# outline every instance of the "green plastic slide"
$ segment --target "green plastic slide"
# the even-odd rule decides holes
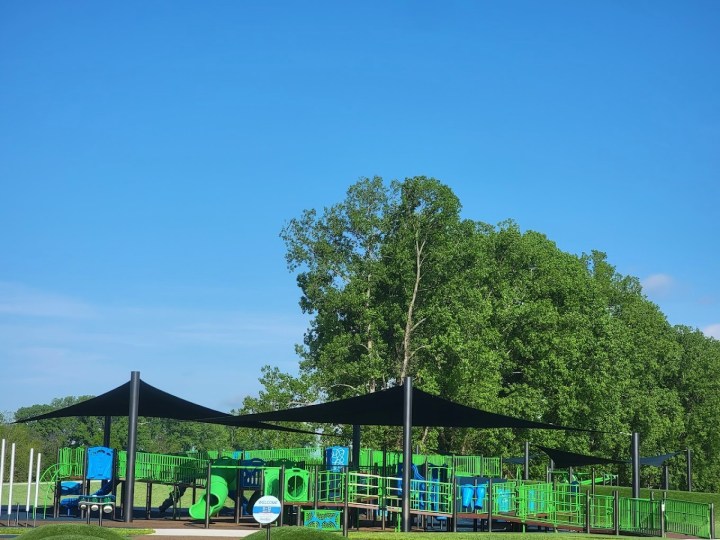
[[[217,468],[213,467],[211,471],[210,500],[210,516],[217,515],[224,506],[229,493],[234,487],[237,470],[232,468]],[[190,517],[194,519],[205,519],[208,493],[206,491],[197,502],[189,508]],[[227,458],[215,461],[214,465],[237,465],[237,461]]]

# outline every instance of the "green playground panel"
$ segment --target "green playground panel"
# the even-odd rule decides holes
[[[648,499],[621,498],[619,502],[619,523],[621,532],[629,532],[641,535],[660,536],[661,532],[661,501]]]
[[[590,500],[590,524],[592,529],[601,529],[612,530],[614,527],[614,496],[596,495],[591,495]]]
[[[341,525],[340,519],[341,517],[341,511],[335,510],[312,509],[308,510],[303,509],[302,512],[303,520],[303,524],[305,527],[326,530],[341,530]]]
[[[209,462],[205,460],[199,460],[182,456],[136,452],[135,475],[136,480],[150,481],[164,483],[192,483],[207,476],[207,467]],[[127,476],[127,451],[119,451],[118,456],[118,476],[122,478]]]
[[[322,465],[324,462],[324,453],[322,448],[318,447],[313,447],[309,448],[298,448],[270,450],[247,450],[243,452],[243,459],[248,460],[258,458],[268,462],[273,462],[288,461],[294,463],[305,463],[306,466],[315,465]]]
[[[488,476],[497,477],[502,475],[502,465],[501,458],[497,457],[469,456],[452,456],[436,454],[413,454],[413,464],[420,466],[427,464],[437,467],[443,467],[454,468],[456,474],[478,476]],[[374,449],[362,448],[360,454],[360,468],[380,468],[383,464],[383,452]],[[385,466],[390,467],[396,467],[404,460],[401,452],[385,452]]]
[[[84,471],[85,451],[85,447],[78,447],[74,448],[62,448],[58,451],[57,476],[59,479],[66,478],[81,477]]]
[[[318,491],[317,498],[319,503],[342,503],[345,499],[345,473],[327,470],[325,471],[318,471]]]
[[[665,502],[665,516],[666,532],[671,533],[675,533],[702,538],[711,538],[711,518],[710,505],[705,503],[699,503],[684,501],[680,501],[667,499]]]
[[[552,483],[538,483],[522,482],[517,489],[517,515],[522,518],[544,519],[548,517],[554,507],[554,502],[553,498],[554,492]],[[484,503],[483,508],[488,507]]]

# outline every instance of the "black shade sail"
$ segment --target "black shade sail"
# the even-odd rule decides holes
[[[138,416],[222,424],[227,424],[222,420],[236,418],[232,415],[208,408],[183,399],[161,390],[141,380],[139,396]],[[99,396],[47,413],[15,421],[18,423],[55,418],[79,416],[114,416],[121,417],[129,415],[130,381]],[[247,421],[234,424],[238,427],[253,428],[314,434],[314,432],[269,424],[257,421]]]
[[[525,461],[525,456],[517,456],[515,457],[502,458],[502,462],[508,464],[520,465],[524,465]],[[529,454],[529,460],[533,460],[539,457],[541,454]]]
[[[685,451],[679,451],[670,453],[657,456],[647,457],[640,457],[640,465],[646,465],[650,466],[661,467],[664,462],[676,456],[676,455],[685,454]]]
[[[563,450],[555,449],[537,445],[535,445],[552,459],[556,467],[562,469],[566,468],[600,464],[626,464],[629,460],[621,460],[584,455]]]
[[[372,425],[403,426],[403,386],[397,386],[392,388],[360,396],[319,404],[276,411],[212,419],[218,423],[233,425],[249,421],[283,421],[357,425]],[[471,428],[516,428],[588,431],[584,429],[574,428],[521,419],[485,411],[459,404],[414,388],[412,398],[412,426],[462,427]]]

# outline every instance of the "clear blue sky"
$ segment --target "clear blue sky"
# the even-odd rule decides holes
[[[357,177],[379,175],[387,179],[431,175],[450,185],[463,203],[463,216],[493,224],[511,217],[524,229],[539,230],[568,252],[605,251],[620,273],[637,276],[672,324],[687,324],[720,338],[720,226],[720,1],[520,1],[364,2],[4,0],[0,10],[0,412],[64,396],[103,392],[126,381],[135,369],[147,382],[210,407],[228,411],[257,390],[261,365],[270,364],[294,373],[298,364],[293,348],[308,323],[299,310],[295,277],[286,271],[279,230],[304,209],[337,203]]]

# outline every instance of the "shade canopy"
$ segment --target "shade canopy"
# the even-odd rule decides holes
[[[601,464],[626,464],[629,460],[622,460],[585,455],[557,449],[536,445],[536,447],[540,449],[552,459],[556,467],[563,469],[565,468]]]
[[[646,465],[650,466],[661,467],[664,463],[666,461],[678,455],[686,453],[682,451],[675,452],[656,456],[648,457],[640,457],[640,465]]]
[[[175,396],[140,380],[138,416],[222,424],[226,424],[222,419],[235,418],[235,416],[205,407]],[[96,397],[47,413],[19,420],[16,423],[65,417],[82,416],[128,416],[130,400],[130,381]],[[314,434],[314,432],[306,431],[254,421],[234,423],[237,427],[253,428]]]
[[[285,421],[356,425],[372,425],[403,426],[403,386],[391,388],[360,396],[313,405],[276,411],[212,419],[218,423],[234,425],[249,421]],[[415,388],[412,389],[412,426],[421,426],[479,428],[515,428],[590,431],[581,429],[521,419],[485,411],[450,401]]]
[[[525,456],[513,456],[515,457],[502,458],[502,462],[507,464],[522,465],[525,463]],[[529,454],[529,460],[533,460],[540,456],[540,454]]]

